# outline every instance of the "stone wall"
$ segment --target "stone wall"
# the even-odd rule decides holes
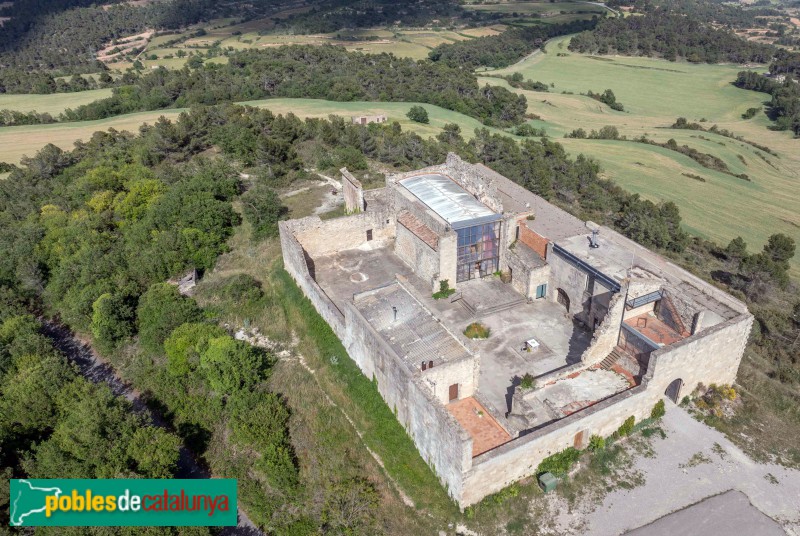
[[[458,384],[458,399],[473,396],[478,386],[479,361],[474,355],[468,359],[464,359],[441,363],[420,373],[420,381],[431,390],[431,394],[443,405],[449,404],[449,385]]]
[[[568,295],[570,302],[570,306],[569,313],[585,323],[586,319],[585,311],[588,309],[588,300],[584,299],[584,296],[588,274],[556,254],[549,254],[548,261],[551,267],[550,280],[548,287],[548,293],[552,301],[557,301],[557,289],[561,289]]]
[[[658,397],[653,396],[641,386],[624,392],[496,448],[473,459],[472,468],[464,477],[464,492],[460,503],[462,507],[476,503],[487,495],[494,493],[521,479],[535,474],[538,466],[544,458],[574,445],[576,437],[585,433],[609,436],[630,416],[634,415],[638,421],[649,415],[653,405]]]
[[[342,340],[348,352],[368,378],[374,378],[381,395],[410,435],[422,457],[432,468],[453,499],[459,500],[463,490],[463,474],[472,464],[472,439],[442,404],[432,394],[430,386],[412,376],[411,370],[372,327],[351,302],[345,304],[346,333]]]
[[[457,288],[457,234],[454,230],[439,236],[439,271],[438,280],[448,280],[450,288]],[[438,292],[439,286],[437,281],[433,290]]]
[[[432,288],[438,287],[439,261],[439,253],[414,234],[403,225],[398,222],[396,230],[395,254],[402,260],[422,279],[431,284]]]
[[[340,339],[345,335],[344,315],[316,282],[309,271],[306,258],[307,254],[293,233],[293,225],[296,221],[279,221],[279,231],[285,271],[289,273],[312,303],[318,312],[329,325]]]
[[[435,233],[440,236],[448,231],[449,226],[445,220],[440,217],[406,189],[401,185],[390,182],[389,188],[391,193],[390,197],[392,208],[395,214],[400,214],[403,210],[407,210]]]
[[[357,214],[322,221],[317,215],[297,220],[291,220],[292,228],[294,235],[309,255],[313,258],[355,248],[360,246],[367,242],[367,231],[372,231],[372,240],[379,242],[386,242],[395,237],[395,228],[392,216],[384,211],[368,211]]]
[[[615,294],[612,298],[606,315],[599,325],[594,331],[592,340],[590,346],[584,352],[581,357],[581,362],[588,366],[601,362],[605,357],[609,355],[616,346],[618,341],[620,326],[625,305],[624,287],[621,292]]]
[[[365,207],[363,188],[359,180],[354,177],[345,167],[340,170],[342,175],[343,195],[345,202],[345,209],[348,214],[352,214],[365,211]]]
[[[700,382],[708,386],[712,383],[721,384],[734,384],[739,365],[752,327],[753,317],[748,313],[712,327],[653,353],[651,359],[656,358],[654,373],[650,385],[653,390],[662,394],[673,380],[680,379],[684,382],[680,397],[691,393]]]

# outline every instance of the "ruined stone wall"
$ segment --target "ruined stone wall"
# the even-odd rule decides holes
[[[365,208],[364,194],[362,185],[359,180],[354,177],[345,167],[340,170],[342,175],[343,195],[345,203],[345,209],[348,214],[363,212]]]
[[[345,335],[344,315],[316,282],[309,271],[305,251],[293,233],[293,225],[296,221],[279,221],[279,230],[284,267],[312,303],[318,312],[329,325],[340,339]]]
[[[395,226],[391,223],[394,221],[386,211],[369,211],[327,220],[322,220],[316,216],[291,221],[294,235],[309,255],[313,258],[355,248],[367,242],[367,231],[371,229],[373,240],[379,242],[385,242],[395,237]]]
[[[528,476],[534,475],[539,464],[544,458],[574,445],[576,436],[586,431],[589,435],[596,434],[605,437],[610,435],[632,414],[638,421],[648,416],[655,402],[660,398],[661,394],[639,387],[620,394],[542,428],[474,458],[471,470],[464,477],[464,491],[460,503],[462,507],[476,503],[486,496],[499,491],[510,484]]]
[[[497,213],[503,213],[503,206],[501,198],[496,186],[490,178],[484,175],[478,167],[474,165],[464,161],[454,153],[449,153],[445,162],[443,174],[447,175],[458,183],[481,202]]]
[[[653,353],[651,357],[657,356],[650,386],[662,394],[674,379],[683,379],[683,386],[680,397],[691,393],[700,382],[707,386],[712,383],[721,384],[734,384],[739,365],[752,327],[753,317],[748,313],[712,327]]]
[[[381,395],[410,435],[422,457],[434,470],[452,498],[458,500],[462,493],[463,475],[472,464],[472,439],[449,412],[431,393],[430,388],[411,376],[410,369],[372,327],[351,302],[345,304],[345,314],[347,329],[346,335],[342,339],[348,352],[368,378],[374,378]]]
[[[532,270],[513,250],[509,250],[507,256],[507,262],[508,266],[512,271],[512,279],[511,283],[513,288],[519,293],[529,298],[533,296],[532,292],[535,292],[535,286],[532,290],[531,274]]]
[[[438,286],[437,278],[439,273],[439,253],[406,228],[404,225],[398,223],[396,230],[395,254],[409,266],[420,278],[434,286]]]
[[[641,385],[612,397],[479,456],[473,459],[472,469],[465,475],[464,492],[460,503],[462,507],[472,504],[522,478],[535,474],[538,464],[546,457],[574,445],[576,436],[583,432],[608,437],[632,414],[637,422],[648,417],[654,404],[662,399],[669,384],[676,379],[683,379],[684,385],[678,397],[688,394],[701,382],[707,385],[712,383],[727,384],[733,383],[753,321],[752,316],[747,313],[673,345],[653,352],[649,366]]]
[[[391,195],[391,204],[395,215],[399,214],[404,210],[408,211],[435,233],[440,236],[447,232],[448,226],[447,222],[437,215],[423,203],[401,185],[392,183],[390,187]]]
[[[557,301],[557,291],[559,288],[565,291],[570,300],[570,306],[569,313],[586,324],[587,320],[585,312],[588,306],[588,301],[584,297],[588,274],[565,260],[560,256],[556,254],[550,254],[548,258],[548,262],[551,268],[550,281],[548,287],[548,294],[551,301]]]
[[[532,230],[522,221],[519,228],[520,233],[519,236],[519,240],[545,259],[547,258],[547,245],[549,241]]]
[[[590,346],[584,352],[581,357],[581,362],[588,366],[601,362],[604,358],[610,354],[617,344],[622,316],[625,306],[625,297],[624,288],[622,291],[614,295],[611,299],[607,313],[599,325],[594,331],[592,340]]]

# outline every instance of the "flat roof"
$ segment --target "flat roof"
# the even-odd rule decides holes
[[[437,174],[423,174],[400,180],[399,183],[448,223],[455,228],[462,228],[467,226],[499,220],[500,216],[473,196],[453,180],[445,175]]]
[[[412,370],[419,371],[422,362],[434,361],[434,365],[473,357],[466,347],[444,328],[431,313],[399,284],[395,282],[386,286],[354,296],[354,304],[364,317]],[[395,319],[393,308],[398,311]]]

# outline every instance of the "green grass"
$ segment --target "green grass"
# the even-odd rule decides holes
[[[446,123],[455,123],[460,126],[465,137],[471,138],[476,128],[482,127],[481,122],[462,114],[427,104],[418,104],[428,111],[430,124],[422,124],[410,121],[405,114],[413,103],[361,102],[336,102],[314,99],[286,99],[253,100],[243,103],[253,106],[268,108],[275,113],[285,114],[291,112],[301,117],[327,117],[332,114],[344,116],[385,113],[391,121],[398,121],[405,130],[412,130],[425,137],[436,135]],[[31,156],[47,143],[52,143],[64,149],[70,149],[76,140],[86,140],[96,131],[111,128],[135,132],[142,123],[152,123],[162,115],[174,120],[183,109],[169,109],[160,111],[133,113],[102,120],[70,123],[8,127],[0,128],[0,161],[17,163],[23,155]]]
[[[673,137],[677,142],[720,157],[734,173],[747,173],[751,183],[703,167],[687,157],[667,149],[629,142],[559,139],[573,155],[582,153],[598,160],[604,169],[604,175],[626,189],[654,201],[673,201],[680,207],[686,229],[693,233],[725,244],[736,236],[743,236],[752,252],[759,250],[771,233],[783,232],[800,242],[800,190],[795,186],[800,178],[800,141],[792,139],[788,133],[768,130],[769,121],[763,113],[744,121],[741,116],[748,108],[761,106],[769,95],[738,89],[731,84],[742,67],[733,65],[696,65],[655,59],[614,56],[592,57],[567,51],[567,37],[548,42],[545,54],[539,54],[518,65],[489,73],[504,75],[519,71],[527,78],[554,85],[548,93],[514,90],[527,96],[530,111],[543,119],[532,123],[557,138],[579,127],[589,130],[612,124],[630,138],[645,135],[662,143]],[[705,118],[705,127],[715,124],[779,153],[779,157],[766,154],[747,144],[710,133],[665,129],[681,116],[695,122]],[[601,103],[578,94],[590,90],[612,89],[626,112],[616,112]],[[503,80],[486,76],[480,81],[507,86]],[[702,176],[706,183],[688,177],[684,173]],[[800,260],[793,263],[793,273],[797,276]],[[761,153],[771,164],[764,161],[757,153]]]
[[[34,111],[56,115],[68,108],[73,108],[101,99],[111,96],[112,89],[99,89],[69,93],[61,93],[42,95],[30,94],[26,95],[8,94],[0,94],[0,109],[7,109],[22,112]]]

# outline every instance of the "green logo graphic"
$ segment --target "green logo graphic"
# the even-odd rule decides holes
[[[237,522],[237,488],[235,479],[107,479],[103,480],[81,479],[24,479],[10,481],[10,525],[15,526],[235,526]]]

